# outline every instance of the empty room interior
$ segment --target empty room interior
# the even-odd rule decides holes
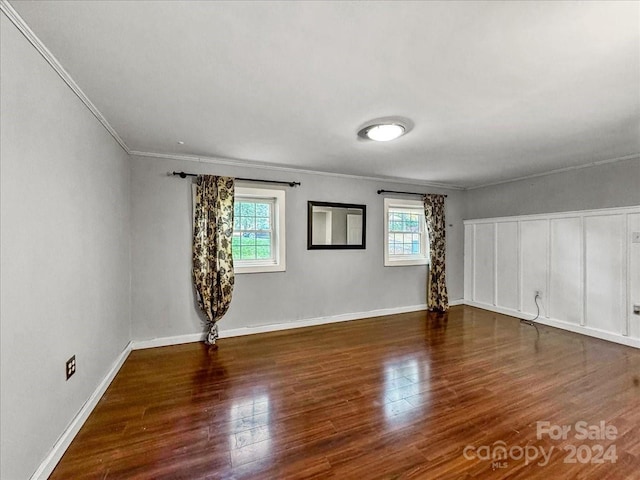
[[[640,479],[640,1],[338,1],[46,1],[0,0],[1,463],[1,479],[537,479]]]

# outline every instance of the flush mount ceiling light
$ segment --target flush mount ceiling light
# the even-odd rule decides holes
[[[358,131],[358,136],[363,139],[381,142],[386,142],[396,139],[410,131],[406,123],[395,120],[381,120],[372,121]]]

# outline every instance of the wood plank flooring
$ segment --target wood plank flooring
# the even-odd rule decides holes
[[[220,340],[218,351],[197,343],[133,352],[50,477],[54,479],[305,479],[507,479],[640,479],[640,350],[546,327],[521,325],[518,319],[460,305],[444,316],[420,312]],[[576,439],[576,421],[595,427],[602,422],[617,429],[615,438],[592,440]],[[571,426],[566,439],[538,438],[537,422],[549,422],[550,426]],[[486,457],[501,452],[500,445],[506,448],[507,456],[494,462]],[[540,466],[542,450],[551,453],[549,462]],[[573,448],[575,463],[567,463]],[[613,447],[617,458],[610,461]]]

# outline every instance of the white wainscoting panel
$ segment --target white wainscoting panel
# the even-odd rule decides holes
[[[583,258],[582,233],[582,219],[578,217],[570,217],[568,218],[555,218],[551,220],[550,245],[550,274],[549,297],[549,313],[551,317],[563,319],[574,324],[582,324],[584,303],[582,290],[583,282],[582,262]]]
[[[496,293],[497,305],[517,310],[520,306],[519,291],[520,274],[519,259],[519,249],[518,226],[518,222],[503,222],[496,224],[497,228],[496,249],[496,285],[497,291]]]
[[[625,240],[625,228],[626,218],[622,215],[599,216],[585,217],[586,280],[585,287],[586,302],[585,323],[588,327],[620,334],[626,333],[623,326],[626,322],[626,314],[623,302],[625,282],[623,278],[626,253],[624,248]]]
[[[640,238],[640,213],[637,214],[631,214],[627,216],[627,230],[628,262],[628,267],[629,281],[628,285],[627,316],[629,328],[629,336],[635,338],[640,338],[640,315],[633,313],[633,305],[640,305],[640,241],[633,243],[634,234]]]
[[[547,285],[548,275],[547,262],[549,235],[549,220],[526,220],[520,222],[521,260],[522,311],[534,315],[538,312],[535,301],[535,291],[541,291],[541,297],[538,301],[541,316],[547,316],[547,308],[548,290]]]
[[[535,291],[541,291],[539,322],[572,331],[640,348],[640,315],[633,314],[633,304],[640,304],[640,239],[637,243],[633,240],[640,235],[640,206],[620,208],[471,220],[465,222],[465,303],[522,318],[532,318],[536,314]]]
[[[473,261],[464,261],[464,299],[473,299],[475,295],[473,289],[474,276],[473,271]],[[474,245],[475,234],[474,236],[475,225],[470,224],[464,226],[464,259],[473,259]]]
[[[476,226],[475,239],[475,256],[474,269],[475,275],[474,280],[475,300],[479,302],[493,305],[495,300],[494,298],[495,276],[494,256],[495,252],[495,227],[491,224],[480,224]]]

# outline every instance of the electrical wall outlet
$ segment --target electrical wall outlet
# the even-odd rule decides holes
[[[640,232],[632,232],[632,243],[640,243]]]
[[[637,315],[640,315],[640,304],[634,304],[633,307],[633,313]]]
[[[70,377],[75,374],[76,370],[76,359],[74,354],[66,363],[66,378],[68,381]]]
[[[542,295],[542,291],[540,290],[535,290],[535,295],[536,297],[540,297],[541,299]]]

